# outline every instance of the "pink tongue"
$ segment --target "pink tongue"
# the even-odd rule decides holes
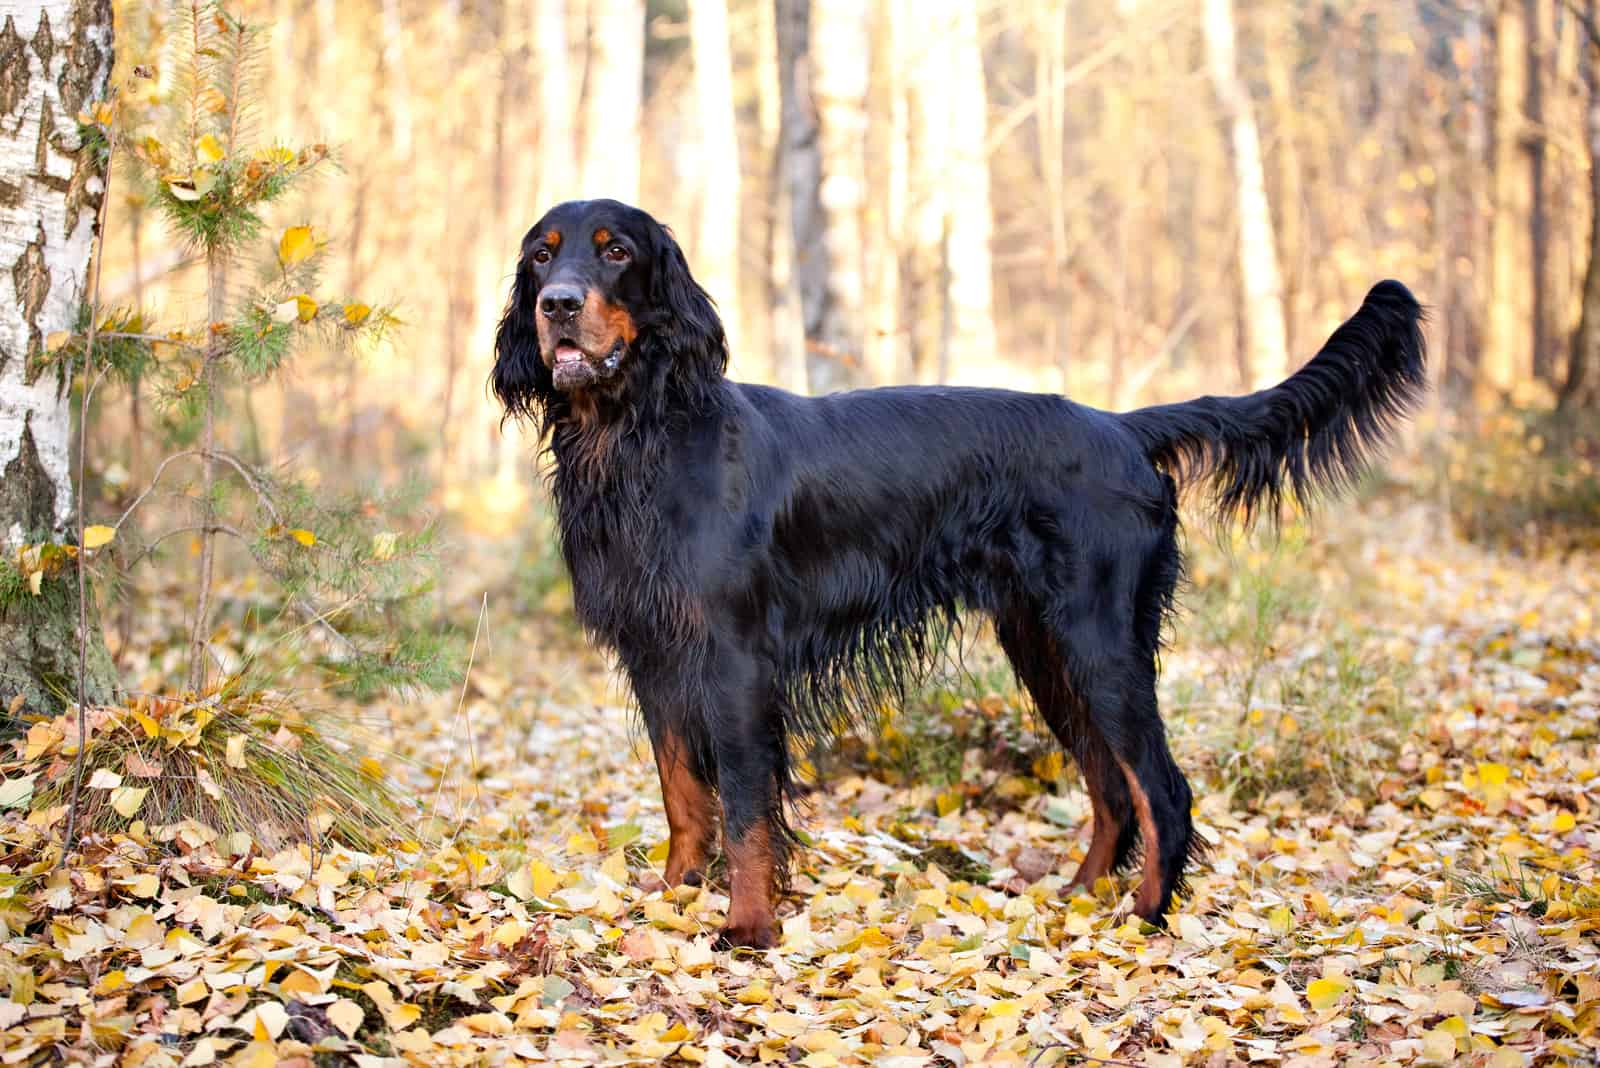
[[[575,346],[568,344],[562,344],[557,347],[555,355],[558,363],[574,362],[583,359],[583,352]]]

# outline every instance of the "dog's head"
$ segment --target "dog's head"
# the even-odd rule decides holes
[[[553,398],[583,394],[621,396],[632,381],[699,387],[723,374],[727,357],[724,330],[709,298],[690,273],[684,255],[668,229],[641,210],[611,200],[571,201],[551,209],[524,237],[511,295],[497,334],[492,388],[511,416],[543,413]]]

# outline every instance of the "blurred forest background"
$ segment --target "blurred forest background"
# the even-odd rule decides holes
[[[392,348],[310,362],[278,391],[252,390],[249,418],[268,453],[287,447],[339,478],[411,467],[436,475],[445,492],[485,476],[525,484],[533,450],[501,429],[483,385],[520,235],[559,199],[608,195],[639,204],[674,227],[697,274],[718,302],[734,337],[733,375],[809,391],[908,381],[994,384],[1053,391],[1112,408],[1268,385],[1302,362],[1379,277],[1404,279],[1432,309],[1432,367],[1449,407],[1594,403],[1600,341],[1579,328],[1586,302],[1600,311],[1600,276],[1585,282],[1595,243],[1600,94],[1596,90],[1594,5],[1585,0],[1349,2],[1234,0],[856,3],[837,0],[510,0],[506,3],[281,0],[237,4],[237,14],[270,22],[265,133],[298,143],[324,141],[343,171],[323,178],[306,198],[337,252],[323,273],[335,287],[392,298],[406,327]],[[110,210],[104,299],[169,307],[196,298],[198,271],[134,192]],[[118,64],[149,66],[162,93],[165,7],[118,3]]]

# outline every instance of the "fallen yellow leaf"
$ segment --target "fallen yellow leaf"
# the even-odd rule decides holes
[[[364,1019],[364,1011],[358,1003],[346,998],[341,998],[328,1006],[325,1011],[330,1022],[348,1038],[352,1038],[360,1028]]]
[[[1335,1006],[1349,988],[1349,982],[1341,978],[1320,978],[1310,982],[1306,989],[1307,1000],[1313,1009],[1323,1011]]]
[[[113,809],[125,818],[131,819],[137,812],[141,806],[145,797],[149,792],[148,788],[120,786],[112,791],[110,798]]]

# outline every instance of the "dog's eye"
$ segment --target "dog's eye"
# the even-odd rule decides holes
[[[613,244],[607,248],[604,254],[606,259],[611,262],[618,263],[626,262],[630,258],[630,254],[626,248],[619,244]]]
[[[541,247],[532,254],[533,261],[538,264],[545,264],[551,261],[552,256],[549,248]]]

